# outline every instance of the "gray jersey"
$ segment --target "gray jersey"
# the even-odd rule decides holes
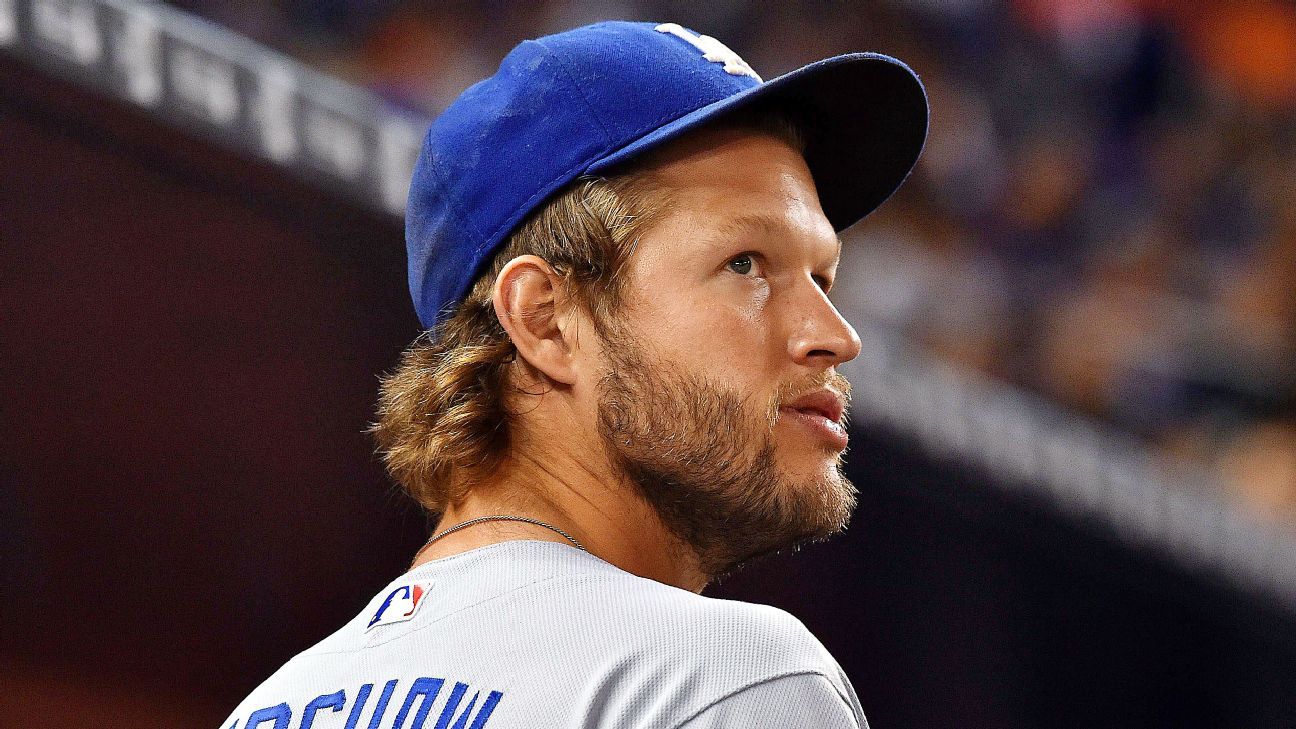
[[[420,565],[383,589],[356,618],[320,643],[295,657],[254,691],[222,725],[222,729],[466,729],[631,728],[808,727],[859,729],[867,726],[854,691],[834,659],[795,617],[772,607],[708,598],[633,575],[571,546],[541,541],[509,541]]]

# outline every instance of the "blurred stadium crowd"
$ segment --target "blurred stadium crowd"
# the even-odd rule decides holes
[[[1296,6],[1276,0],[892,0],[881,2],[750,3],[737,1],[473,2],[414,3],[349,0],[242,3],[184,0],[178,4],[414,110],[435,114],[469,84],[492,73],[499,60],[517,41],[597,19],[674,20],[721,39],[767,78],[830,54],[872,49],[905,58],[923,77],[932,101],[932,131],[920,167],[902,193],[853,233],[839,303],[851,316],[868,318],[947,362],[1017,384],[1142,438],[1171,465],[1207,470],[1227,493],[1269,519],[1296,525],[1296,54]]]

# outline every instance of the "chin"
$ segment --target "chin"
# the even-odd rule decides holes
[[[790,464],[782,470],[782,481],[786,488],[810,491],[829,492],[843,489],[844,479],[841,474],[835,460],[816,459],[812,462],[806,462]]]
[[[839,454],[808,453],[803,451],[782,467],[780,483],[785,492],[786,506],[807,516],[805,524],[813,533],[812,538],[820,538],[829,536],[843,528],[854,509],[856,489],[841,471]]]
[[[840,469],[845,452],[824,443],[820,440],[796,437],[781,439],[777,447],[777,458],[784,476],[788,482],[797,483],[809,481],[841,480]]]

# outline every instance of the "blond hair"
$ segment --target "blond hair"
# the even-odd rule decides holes
[[[621,302],[627,277],[621,273],[629,261],[639,235],[670,204],[650,172],[637,171],[614,177],[581,177],[526,219],[496,254],[451,316],[438,326],[420,335],[403,353],[395,371],[382,379],[376,422],[371,428],[390,475],[428,511],[438,513],[465,495],[476,484],[492,476],[510,450],[510,414],[506,407],[509,367],[518,352],[495,315],[492,298],[495,279],[506,264],[520,255],[535,255],[547,261],[562,278],[569,300],[589,314],[596,332],[604,338]],[[719,126],[744,128],[771,134],[802,150],[805,144],[797,129],[783,117],[766,113],[744,115],[721,122]]]

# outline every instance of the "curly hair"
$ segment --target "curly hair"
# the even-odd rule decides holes
[[[390,475],[429,512],[438,514],[496,471],[510,449],[510,414],[506,407],[510,366],[518,352],[496,317],[492,299],[494,283],[503,267],[515,257],[531,254],[545,259],[563,279],[569,299],[589,314],[596,332],[604,338],[622,301],[627,276],[622,275],[640,235],[670,203],[650,171],[637,170],[612,177],[580,177],[525,220],[493,258],[454,313],[436,328],[424,332],[403,352],[396,370],[382,379],[376,422],[371,428]],[[805,144],[797,128],[786,118],[769,113],[748,113],[717,124],[769,133],[803,151]]]

